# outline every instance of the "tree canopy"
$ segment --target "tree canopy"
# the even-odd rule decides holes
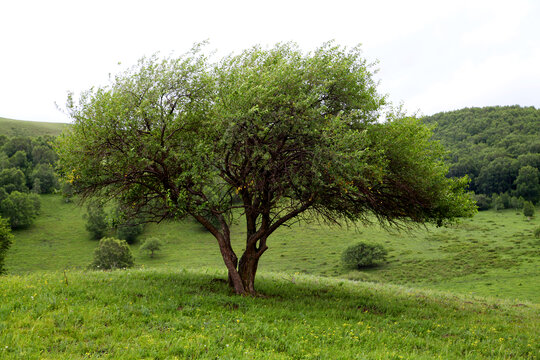
[[[424,118],[424,122],[430,125],[435,124],[434,133],[434,139],[440,140],[449,151],[451,155],[448,160],[450,167],[449,175],[454,176],[467,176],[471,178],[470,189],[479,194],[490,196],[494,194],[506,194],[517,197],[523,196],[525,200],[536,202],[540,201],[535,189],[540,186],[540,182],[536,180],[530,167],[540,170],[540,110],[533,107],[507,106],[496,106],[498,107],[467,108],[455,111],[440,113]],[[525,173],[528,173],[525,186]],[[521,172],[521,179],[517,181]]]
[[[183,57],[160,59],[156,56],[143,59],[134,67],[116,76],[110,85],[84,92],[78,103],[68,98],[68,108],[75,124],[58,139],[59,166],[77,191],[85,197],[114,198],[134,213],[143,214],[148,221],[192,216],[215,236],[229,274],[229,283],[237,294],[255,293],[254,281],[259,259],[268,248],[267,239],[279,226],[301,219],[320,219],[335,223],[377,220],[385,224],[432,223],[439,225],[474,213],[474,204],[466,192],[467,179],[446,178],[448,169],[443,160],[445,153],[440,144],[431,140],[431,131],[416,118],[387,113],[385,121],[381,120],[386,100],[377,91],[372,66],[363,58],[359,48],[347,49],[329,43],[310,53],[302,53],[295,44],[281,44],[269,49],[254,47],[211,64],[197,46]],[[235,216],[245,216],[247,232],[244,252],[239,259],[231,245],[230,225]]]

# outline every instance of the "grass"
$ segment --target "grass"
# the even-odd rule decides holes
[[[36,137],[45,135],[58,136],[67,125],[64,123],[53,123],[29,121],[17,120],[9,119],[0,117],[0,134],[6,135],[7,137],[24,136]]]
[[[530,221],[510,210],[501,212],[492,211],[482,212],[454,227],[418,229],[407,233],[389,233],[376,226],[355,229],[331,228],[316,224],[303,224],[279,229],[269,240],[269,249],[261,259],[260,271],[298,273],[413,286],[417,288],[445,290],[462,293],[528,301],[539,303],[540,265],[539,239],[533,237],[533,230],[539,225],[538,217]],[[61,197],[56,195],[42,195],[42,213],[33,226],[28,229],[14,232],[14,244],[5,259],[9,273],[20,274],[42,270],[84,269],[92,260],[93,250],[97,244],[84,229],[84,208],[64,203]],[[224,267],[215,239],[197,224],[189,220],[182,222],[168,222],[148,225],[139,243],[132,246],[137,266],[175,271],[180,268],[198,268],[203,267],[219,269]],[[368,240],[382,244],[389,249],[390,259],[385,265],[372,269],[350,271],[341,266],[340,255],[346,247],[360,240]],[[158,237],[165,246],[152,258],[138,248],[146,237]],[[234,248],[241,251],[245,233],[244,226],[240,223],[233,226]]]
[[[540,311],[538,305],[416,290],[404,287],[316,277],[310,275],[261,272],[257,285],[263,296],[254,298],[231,295],[222,271],[204,270],[139,269],[108,272],[37,272],[21,276],[11,275],[2,278],[0,285],[0,359],[11,359],[278,359],[535,359],[540,351],[539,325]]]

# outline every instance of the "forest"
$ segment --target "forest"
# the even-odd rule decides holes
[[[440,141],[448,151],[449,155],[447,161],[451,164],[448,176],[457,177],[466,175],[470,178],[469,189],[475,192],[479,209],[483,210],[493,207],[497,209],[508,208],[522,208],[526,202],[538,203],[540,199],[540,110],[531,107],[509,106],[495,106],[497,107],[467,108],[455,111],[438,113],[424,118],[425,123],[433,126],[433,138]]]

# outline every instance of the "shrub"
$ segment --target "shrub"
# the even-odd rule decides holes
[[[11,244],[11,240],[12,236],[9,224],[7,220],[0,217],[0,275],[5,273],[6,271],[4,267],[4,261],[5,255]]]
[[[540,238],[540,227],[537,227],[534,231],[533,233],[536,238]]]
[[[149,251],[150,253],[150,257],[152,257],[153,259],[154,253],[154,252],[160,250],[163,244],[162,243],[159,239],[155,238],[149,238],[141,245],[140,250],[145,251]]]
[[[86,225],[86,229],[91,235],[93,239],[100,239],[105,236],[108,230],[108,224],[106,219],[106,215],[103,206],[103,204],[97,201],[95,201],[88,204],[87,209],[86,219],[87,219]]]
[[[144,225],[129,221],[118,226],[116,234],[119,239],[126,240],[129,245],[135,243],[138,237],[142,233],[144,229]]]
[[[385,260],[388,253],[386,249],[382,245],[378,244],[364,243],[359,243],[348,248],[343,252],[342,256],[342,260],[345,266],[349,268],[358,268],[373,266],[380,262]]]
[[[532,217],[534,215],[535,211],[534,205],[529,201],[524,202],[523,211],[524,216],[528,217]]]
[[[41,206],[39,196],[35,194],[30,194],[14,191],[3,199],[0,204],[0,215],[6,218],[8,218],[12,229],[23,228],[27,227],[33,223],[39,212]]]
[[[476,205],[477,205],[479,211],[489,210],[491,206],[491,201],[490,197],[484,194],[475,194]]]
[[[104,238],[100,240],[99,244],[94,253],[94,260],[90,267],[90,268],[104,270],[133,267],[134,259],[130,248],[126,241],[114,238]]]

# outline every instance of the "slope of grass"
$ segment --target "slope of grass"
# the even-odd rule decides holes
[[[53,123],[29,121],[17,120],[9,119],[0,117],[0,133],[9,137],[20,136],[27,136],[34,137],[46,135],[56,136],[60,134],[64,128],[69,125],[62,123]]]
[[[407,233],[389,233],[376,226],[355,229],[331,228],[316,224],[300,224],[280,229],[269,239],[269,249],[261,259],[260,271],[310,274],[386,283],[401,284],[421,288],[445,290],[504,298],[525,300],[540,303],[540,263],[539,240],[533,237],[533,229],[540,226],[539,217],[529,220],[513,211],[479,213],[476,217],[449,228],[418,229]],[[59,196],[46,194],[42,198],[42,213],[33,226],[28,229],[14,232],[15,240],[5,260],[9,273],[18,274],[40,270],[84,269],[91,261],[93,250],[97,244],[84,229],[84,209],[72,204],[65,204]],[[174,270],[185,267],[192,268],[204,267],[218,269],[224,267],[215,239],[197,224],[191,221],[149,224],[140,238],[157,237],[165,243],[164,248],[153,259],[139,249],[140,242],[132,246],[137,266]],[[383,266],[362,271],[343,269],[340,259],[341,253],[347,246],[361,240],[368,240],[381,243],[391,251],[389,261]],[[233,227],[234,245],[238,252],[242,249],[245,233],[244,226],[240,223]]]
[[[0,358],[5,359],[187,359],[509,359],[535,359],[540,350],[539,326],[540,310],[537,305],[507,301],[502,302],[473,297],[463,297],[413,290],[401,287],[300,275],[261,273],[258,284],[262,297],[253,298],[230,295],[223,272],[195,270],[148,270],[105,272],[42,272],[20,276],[12,275],[4,277],[0,283]]]

